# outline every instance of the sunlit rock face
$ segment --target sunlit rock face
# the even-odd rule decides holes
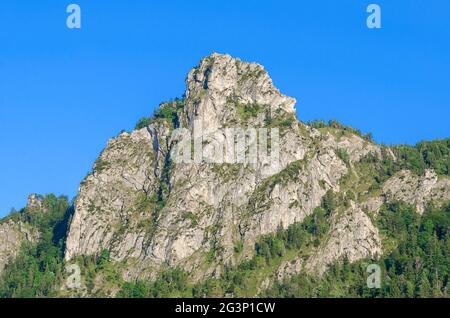
[[[341,179],[349,173],[352,166],[368,155],[381,156],[380,147],[352,133],[340,136],[322,132],[297,120],[295,116],[295,99],[284,95],[276,88],[268,74],[261,65],[215,53],[203,59],[187,76],[185,98],[181,101],[162,104],[161,109],[174,108],[170,119],[157,117],[148,126],[130,133],[123,133],[110,141],[96,162],[93,171],[80,185],[66,246],[65,259],[69,261],[80,255],[99,255],[104,249],[109,250],[112,260],[126,263],[125,278],[153,276],[162,266],[179,266],[191,273],[193,279],[220,274],[224,264],[235,264],[254,253],[254,244],[259,237],[303,220],[319,206],[328,191],[341,192]],[[354,261],[368,257],[375,257],[382,253],[380,235],[367,213],[371,213],[392,197],[415,203],[420,207],[429,195],[448,197],[449,184],[436,180],[431,171],[424,180],[411,180],[419,191],[416,195],[402,196],[398,190],[404,186],[397,175],[385,184],[383,194],[371,197],[364,202],[354,203],[343,213],[332,214],[327,242],[317,248],[306,262],[298,261],[284,266],[279,272],[280,277],[304,269],[321,275],[333,261],[344,258]],[[276,169],[268,169],[267,162],[241,163],[209,163],[205,162],[175,163],[173,151],[179,143],[174,137],[174,130],[182,128],[192,134],[196,123],[200,123],[204,129],[217,129],[223,140],[230,138],[225,132],[226,128],[258,128],[279,129],[279,155]],[[237,258],[233,250],[239,241],[243,246],[243,252]],[[338,155],[340,148],[348,154],[348,161]]]
[[[36,194],[31,194],[28,198],[26,207],[21,212],[14,215],[10,215],[4,219],[0,221],[0,275],[7,264],[15,260],[24,244],[32,244],[38,241],[40,234],[36,228],[34,227],[21,216],[24,212],[30,215],[44,214],[48,212],[43,203],[43,196]]]

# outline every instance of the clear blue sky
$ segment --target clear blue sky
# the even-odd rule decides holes
[[[183,94],[186,73],[204,56],[214,51],[226,53],[265,65],[278,87],[285,93],[298,99],[298,117],[304,120],[334,118],[367,132],[372,132],[377,141],[388,143],[413,143],[425,139],[450,137],[450,0],[380,0],[240,1],[129,1],[71,0],[82,8],[82,30],[71,30],[66,27],[66,7],[71,1],[53,0],[3,0],[0,4],[0,139],[0,215],[7,213],[11,207],[23,207],[30,192],[75,195],[79,184],[110,137],[117,135],[123,129],[131,130],[138,118],[150,114],[160,102]],[[366,7],[373,1],[382,7],[382,30],[369,30],[366,26]]]

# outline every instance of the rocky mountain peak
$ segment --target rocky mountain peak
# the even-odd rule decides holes
[[[383,253],[381,235],[372,217],[378,215],[384,203],[400,200],[422,206],[429,200],[442,202],[450,198],[450,183],[431,173],[418,177],[400,172],[380,182],[372,174],[369,164],[382,168],[382,148],[350,129],[321,125],[306,125],[295,118],[294,99],[284,95],[276,88],[268,74],[261,65],[242,61],[230,56],[215,53],[203,59],[187,76],[185,99],[163,104],[152,122],[148,125],[120,135],[109,142],[94,165],[94,171],[81,183],[66,243],[65,261],[74,261],[80,256],[97,256],[107,249],[112,261],[126,268],[123,274],[126,280],[152,278],[166,267],[178,267],[188,272],[193,282],[220,276],[226,266],[238,264],[255,256],[255,245],[263,237],[305,222],[314,222],[323,217],[323,234],[310,233],[314,239],[305,247],[308,252],[282,265],[277,273],[282,277],[303,270],[321,275],[336,261],[346,259],[352,262],[368,258],[376,258]],[[270,148],[279,150],[277,155],[269,156],[263,151],[256,162],[235,161],[175,160],[176,149],[181,142],[173,136],[173,127],[194,128],[199,120],[203,128],[213,128],[210,136],[207,130],[201,141],[201,155],[213,148],[217,140],[233,149],[235,136],[226,134],[229,129],[217,129],[214,135],[214,128],[278,128],[279,138],[270,138]],[[195,159],[197,149],[184,151]],[[402,195],[405,187],[410,195]],[[195,135],[180,129],[183,134]],[[217,147],[222,154],[225,147]],[[192,139],[185,143],[192,146]]]
[[[233,124],[259,124],[269,115],[274,116],[287,114],[295,115],[295,99],[284,95],[275,87],[272,80],[262,65],[255,63],[245,62],[226,54],[213,53],[201,60],[200,64],[189,72],[186,82],[186,102],[185,115],[181,123],[191,127],[194,119],[201,120],[206,127],[218,127]]]
[[[30,194],[27,201],[27,205],[26,207],[27,211],[31,212],[40,211],[43,209],[43,198],[41,195],[35,194]]]

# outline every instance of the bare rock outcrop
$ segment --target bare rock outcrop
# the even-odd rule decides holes
[[[326,271],[328,266],[338,260],[346,259],[351,263],[369,257],[375,258],[382,254],[382,245],[378,230],[372,223],[370,219],[357,204],[352,202],[351,207],[341,214],[339,213],[333,215],[331,227],[329,235],[327,239],[307,261],[305,267],[307,271],[321,275]]]
[[[65,257],[67,261],[76,255],[94,255],[105,249],[110,250],[112,259],[119,261],[129,258],[139,258],[143,252],[149,230],[152,226],[153,213],[154,207],[157,203],[157,192],[159,188],[159,183],[168,149],[168,127],[163,123],[155,123],[148,127],[130,133],[123,133],[115,139],[111,140],[95,164],[93,173],[82,182],[75,205],[76,212],[70,227]]]
[[[301,221],[318,207],[327,191],[339,192],[341,179],[353,165],[369,154],[381,157],[380,147],[352,133],[341,136],[323,133],[298,121],[295,116],[295,99],[284,95],[276,88],[268,74],[261,65],[215,53],[203,59],[187,76],[185,97],[181,106],[175,109],[169,122],[164,119],[153,120],[148,127],[129,133],[124,133],[110,141],[95,164],[93,172],[81,183],[67,241],[65,259],[69,261],[79,255],[98,255],[104,249],[108,249],[113,260],[127,263],[126,278],[151,276],[164,266],[179,266],[191,272],[194,279],[212,275],[219,276],[222,265],[237,262],[233,249],[237,242],[243,242],[242,258],[248,257],[254,250],[254,243],[260,236]],[[270,160],[253,162],[179,162],[174,159],[174,153],[181,143],[174,136],[174,128],[181,128],[185,134],[194,134],[198,123],[204,129],[214,131],[214,138],[200,141],[205,150],[219,140],[232,147],[238,142],[227,134],[226,128],[237,127],[243,130],[249,147],[254,143],[245,128],[279,128],[279,140],[270,137],[271,147],[280,146],[276,166]],[[308,270],[323,273],[329,264],[344,257],[352,261],[381,254],[381,244],[377,229],[359,205],[355,204],[344,213],[334,215],[331,230],[326,241],[305,265]],[[421,188],[419,196],[415,190],[415,199],[430,196],[445,198],[449,192],[438,190],[448,185],[429,173],[426,180],[418,181],[411,178],[411,188]],[[394,197],[401,197],[403,185],[398,177],[384,185]],[[337,154],[338,148],[348,152],[349,162],[344,162]],[[363,206],[366,210],[380,208],[379,200]],[[197,139],[193,138],[188,144],[197,144]],[[188,159],[197,156],[189,152]]]
[[[35,242],[38,237],[38,233],[34,230],[27,224],[21,221],[17,221],[12,219],[6,219],[0,222],[0,275],[7,264],[11,261],[15,259],[18,254],[23,243],[28,242]]]
[[[426,170],[424,176],[418,176],[408,170],[403,170],[388,180],[384,183],[383,191],[388,201],[402,201],[414,205],[419,213],[424,213],[426,205],[429,201],[435,201],[442,202],[450,199],[450,179],[443,178],[439,178],[437,174],[432,170]]]
[[[297,275],[298,274],[302,271],[303,267],[303,259],[299,257],[296,258],[292,260],[283,262],[277,269],[276,278],[279,283],[283,283],[284,280],[287,280],[293,276]]]

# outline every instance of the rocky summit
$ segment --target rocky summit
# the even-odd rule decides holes
[[[124,132],[110,140],[95,163],[92,172],[81,183],[71,212],[60,214],[67,227],[63,239],[61,264],[79,264],[84,274],[79,291],[66,287],[64,272],[52,284],[53,295],[90,296],[125,296],[135,282],[148,282],[149,286],[165,277],[183,277],[184,287],[171,288],[169,295],[186,295],[187,286],[193,286],[194,296],[248,296],[273,295],[274,289],[296,278],[307,277],[317,285],[340,266],[381,262],[404,242],[395,232],[403,228],[392,229],[392,218],[411,210],[419,225],[434,210],[445,211],[450,205],[449,140],[421,145],[439,153],[440,158],[431,160],[419,146],[381,146],[373,142],[370,136],[335,121],[303,123],[297,119],[294,98],[281,94],[263,66],[214,52],[188,73],[184,97],[163,103],[151,118],[143,118],[132,132]],[[29,223],[25,216],[0,222],[0,271],[13,261],[24,241],[32,245],[39,241],[39,228]],[[46,198],[34,195],[29,200],[28,215],[40,215],[45,219],[49,208]],[[182,136],[188,138],[184,161],[177,158]],[[436,232],[437,238],[446,240],[449,235],[445,232]],[[196,144],[200,147],[200,156],[189,147]],[[270,138],[257,140],[266,130]],[[204,153],[216,152],[214,161]],[[241,140],[241,152],[235,152]],[[198,127],[205,133],[199,137]],[[242,272],[242,277],[232,276]],[[231,160],[223,160],[227,154]]]

